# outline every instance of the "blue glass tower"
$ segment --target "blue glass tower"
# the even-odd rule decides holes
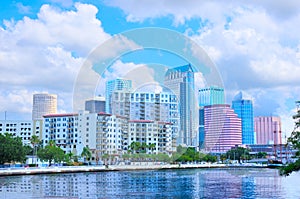
[[[255,143],[254,130],[254,120],[253,109],[253,105],[251,100],[247,100],[243,99],[242,94],[241,92],[237,94],[232,102],[232,107],[234,111],[242,121],[242,144],[253,144]]]

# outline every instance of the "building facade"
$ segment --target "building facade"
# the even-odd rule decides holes
[[[179,111],[178,102],[175,95],[170,93],[164,92],[159,93],[149,92],[136,92],[132,93],[127,91],[115,91],[112,95],[112,114],[124,116],[129,118],[129,120],[148,120],[157,121],[168,122],[172,123],[172,136],[174,139],[177,135],[179,130]]]
[[[222,88],[215,86],[209,86],[211,87],[200,89],[199,90],[199,106],[202,107],[210,105],[219,104],[225,104],[225,101],[224,88]]]
[[[281,124],[281,119],[280,117],[272,116],[259,116],[261,117],[256,117],[254,118],[255,124],[256,139],[256,143],[259,144],[263,145],[270,144],[277,145],[282,144]]]
[[[106,98],[105,105],[105,112],[108,113],[112,113],[111,110],[111,102],[112,104],[111,96],[114,91],[127,90],[131,90],[132,88],[132,81],[130,80],[122,79],[118,78],[118,79],[111,80],[106,82],[106,87],[105,96],[106,94],[105,100]]]
[[[196,101],[194,81],[194,70],[190,64],[170,69],[166,72],[164,82],[164,86],[172,91],[176,96],[179,102],[179,108],[180,124],[179,131],[177,139],[177,144],[182,144],[188,146],[198,146],[198,108]]]
[[[211,86],[207,88],[199,89],[199,101],[198,99],[199,107],[199,150],[204,149],[205,145],[204,146],[205,141],[205,137],[204,120],[204,106],[206,106],[218,104],[225,104],[225,101],[224,88],[222,88],[215,86]]]
[[[242,137],[241,120],[234,112],[230,107],[230,105],[221,105],[217,104],[217,105],[204,106],[204,113],[205,135],[205,149],[207,152],[218,153],[224,153],[231,149],[231,148],[242,144]]]
[[[44,115],[43,130],[43,145],[45,146],[49,144],[51,140],[55,142],[55,144],[61,148],[65,153],[72,153],[80,156],[82,151],[83,147],[78,130],[78,113],[68,113],[64,114],[52,114]]]
[[[96,97],[92,99],[90,99],[85,101],[85,111],[87,111],[91,113],[94,113],[105,112],[105,98],[103,97]]]
[[[144,143],[149,146],[152,144],[155,145],[151,148],[145,148],[146,153],[151,154],[155,154],[162,153],[170,155],[175,151],[173,146],[172,145],[172,123],[154,121],[146,120],[130,120],[128,126],[128,135],[127,139],[128,141],[127,145],[127,149],[131,149],[130,148],[131,143],[135,142]]]
[[[239,94],[235,96],[234,100],[232,102],[232,107],[234,111],[238,116],[240,119],[241,117],[242,125],[242,143],[250,145],[251,144],[255,144],[254,122],[254,116],[253,109],[253,105],[251,100],[247,100],[242,98],[242,93],[240,92]]]
[[[43,120],[43,115],[50,114],[56,114],[57,112],[57,95],[53,94],[34,94],[33,97],[33,103],[32,116],[32,120]]]
[[[35,132],[37,132],[33,129],[33,125],[32,121],[20,121],[4,120],[0,120],[0,134],[8,133],[12,135],[14,136],[12,137],[19,137],[22,139],[22,143],[25,145],[31,145],[31,142],[30,142],[32,135],[35,135],[34,131]],[[38,131],[37,135],[39,135],[39,129],[36,130]]]

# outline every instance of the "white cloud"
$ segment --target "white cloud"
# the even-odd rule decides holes
[[[161,84],[155,80],[155,71],[151,68],[144,64],[135,64],[131,62],[129,63],[123,63],[122,61],[118,60],[112,64],[109,68],[109,69],[105,71],[102,78],[100,78],[98,85],[97,93],[101,94],[102,96],[105,95],[105,83],[110,80],[116,79],[117,78],[121,78],[125,79],[132,80],[132,85],[134,90],[136,89],[140,90],[147,89],[146,87],[150,85],[154,85],[156,86],[151,88],[153,89],[160,90],[159,85]]]
[[[0,49],[0,68],[1,72],[0,85],[0,96],[1,102],[6,106],[2,108],[15,112],[24,112],[31,113],[32,97],[32,93],[45,91],[57,94],[61,98],[59,110],[63,111],[67,110],[72,111],[72,95],[74,82],[79,69],[88,53],[103,42],[111,37],[105,32],[101,26],[101,22],[96,17],[98,10],[95,6],[84,4],[76,3],[74,10],[61,9],[48,5],[42,5],[36,19],[25,17],[21,20],[17,21],[5,21],[3,27],[0,27],[0,38],[1,42]]]

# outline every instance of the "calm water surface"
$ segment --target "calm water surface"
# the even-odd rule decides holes
[[[278,171],[274,169],[194,169],[180,170],[148,171],[135,171],[88,173],[66,174],[0,177],[0,198],[6,199],[17,198],[101,198],[210,198],[214,199],[221,198],[267,198],[280,198],[284,199],[289,198],[300,198],[300,173],[294,173],[288,177],[282,177],[278,175]]]

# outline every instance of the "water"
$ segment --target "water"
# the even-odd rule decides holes
[[[300,179],[300,173],[294,173],[288,177],[279,176],[277,169],[249,169],[243,168],[241,169],[202,169],[137,171],[108,172],[90,173],[64,174],[40,175],[0,177],[0,198],[6,199],[15,198],[73,198],[165,198],[211,198],[215,199],[220,198],[243,198],[247,199],[256,198],[285,198],[300,198],[300,191],[299,187]]]

